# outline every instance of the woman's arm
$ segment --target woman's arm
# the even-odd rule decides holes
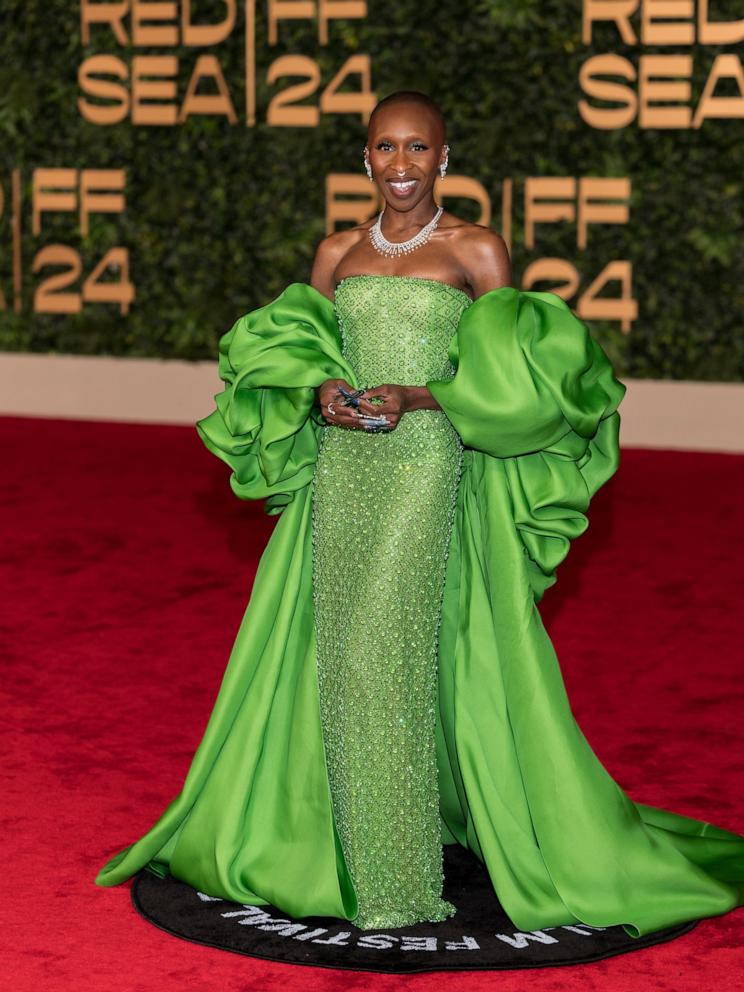
[[[339,263],[344,256],[363,234],[357,227],[347,230],[332,233],[320,242],[317,248],[309,284],[333,302],[335,296],[335,272]],[[355,408],[341,405],[342,395],[339,391],[339,385],[351,391],[351,385],[344,379],[329,379],[315,388],[316,401],[324,417],[335,426],[356,429],[362,429],[358,421],[360,413],[375,414],[376,410],[364,400],[360,400],[359,406]],[[334,403],[334,413],[329,415],[328,404]]]
[[[473,224],[472,228],[467,228],[458,240],[457,249],[460,263],[467,276],[467,280],[473,290],[473,298],[477,299],[489,291],[511,285],[512,281],[511,262],[504,238],[494,230]]]
[[[421,409],[441,409],[440,405],[426,386],[402,386],[404,412],[408,412]]]

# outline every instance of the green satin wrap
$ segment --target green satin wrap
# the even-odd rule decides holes
[[[485,863],[498,897],[514,924],[523,931],[581,922],[594,926],[622,925],[633,937],[696,918],[719,915],[744,902],[744,837],[701,821],[632,801],[603,767],[572,716],[560,668],[536,606],[575,537],[585,531],[590,498],[618,467],[618,405],[624,392],[604,354],[563,300],[552,294],[503,288],[486,293],[465,310],[449,349],[455,378],[426,382],[466,445],[448,561],[439,639],[439,707],[436,736],[443,841],[465,844]],[[352,920],[358,907],[333,820],[319,712],[312,599],[311,484],[322,421],[313,390],[327,378],[343,377],[354,387],[360,385],[341,352],[342,344],[333,304],[308,284],[293,283],[272,303],[240,318],[220,342],[220,374],[226,384],[214,411],[196,425],[204,444],[232,468],[231,487],[243,499],[265,499],[267,513],[281,514],[263,555],[214,709],[181,791],[147,834],[106,863],[95,880],[102,885],[118,885],[142,868],[173,875],[206,893],[242,903],[272,904],[296,918],[318,914]]]

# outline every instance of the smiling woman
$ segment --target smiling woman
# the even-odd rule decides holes
[[[414,175],[407,175],[401,171],[399,179],[386,179],[387,184],[400,201],[414,195],[421,180]],[[430,148],[427,142],[413,134],[401,142],[410,148],[413,156],[420,156]],[[382,136],[374,145],[376,151],[388,153],[395,150],[395,142]],[[447,164],[449,156],[449,145],[444,145],[444,159],[438,167],[443,179],[447,171]],[[369,156],[369,145],[365,149],[365,164],[369,178],[373,180],[372,169]],[[444,120],[435,112],[435,117],[439,117],[439,121],[443,134],[444,130]]]
[[[623,925],[631,937],[727,911],[744,902],[744,837],[662,809],[633,802],[603,767],[574,720],[555,654],[536,607],[574,539],[586,529],[589,500],[619,466],[619,404],[625,392],[602,349],[558,295],[512,289],[509,256],[498,233],[456,218],[434,201],[434,184],[447,167],[446,128],[439,108],[424,94],[403,92],[384,99],[371,115],[364,165],[386,201],[380,216],[328,237],[318,247],[310,284],[294,283],[266,306],[242,316],[220,342],[220,373],[226,385],[214,411],[196,425],[206,446],[230,465],[232,490],[243,499],[265,499],[268,513],[282,514],[263,556],[214,710],[181,792],[148,833],[105,865],[96,881],[116,885],[142,868],[179,878],[209,895],[245,904],[271,904],[286,914],[350,919],[361,930],[447,920],[458,908],[443,897],[443,844],[459,844],[485,865],[495,893],[517,929],[529,931],[581,922],[597,928]]]

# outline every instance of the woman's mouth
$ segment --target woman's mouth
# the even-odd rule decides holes
[[[405,198],[411,195],[417,186],[418,180],[414,179],[407,180],[387,180],[388,184],[396,197],[401,198]]]

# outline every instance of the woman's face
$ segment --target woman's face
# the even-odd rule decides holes
[[[440,121],[428,108],[412,102],[395,104],[380,109],[371,119],[368,134],[368,154],[373,176],[388,203],[396,210],[407,211],[431,195],[439,167],[443,159],[444,134]]]

